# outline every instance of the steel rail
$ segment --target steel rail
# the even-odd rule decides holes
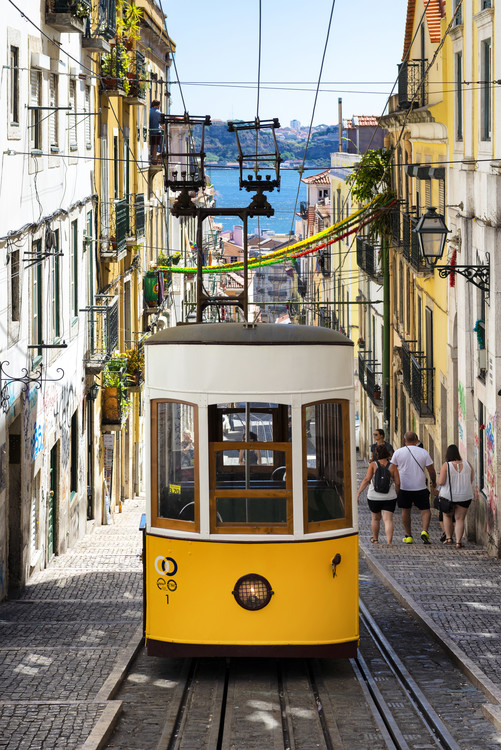
[[[461,750],[460,746],[451,734],[447,727],[410,674],[372,617],[364,604],[360,600],[360,619],[384,660],[398,682],[438,748],[442,750]],[[409,746],[398,728],[398,724],[384,700],[372,677],[363,657],[359,654],[356,660],[351,660],[358,677],[362,676],[368,688],[378,714],[384,722],[391,737],[392,744],[387,745],[394,750],[408,750]]]

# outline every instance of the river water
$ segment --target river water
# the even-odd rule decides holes
[[[280,191],[275,190],[267,195],[269,202],[275,210],[274,216],[269,218],[264,217],[249,219],[249,233],[258,233],[258,231],[269,230],[279,234],[288,233],[295,230],[295,221],[298,217],[293,214],[297,195],[297,203],[296,212],[299,212],[300,202],[306,201],[306,185],[300,181],[298,172],[294,170],[282,170]],[[206,165],[206,170],[216,191],[216,206],[225,207],[240,207],[248,205],[251,201],[253,193],[239,190],[239,169],[211,167]],[[237,217],[216,217],[216,222],[222,224],[224,230],[232,229],[233,225],[241,223]]]

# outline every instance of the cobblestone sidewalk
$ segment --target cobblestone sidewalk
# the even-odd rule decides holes
[[[441,641],[474,681],[486,694],[495,705],[501,702],[501,561],[489,557],[483,548],[464,540],[465,548],[458,550],[440,543],[441,532],[437,513],[433,511],[429,532],[432,545],[424,545],[419,536],[421,529],[419,512],[413,509],[412,515],[413,545],[402,543],[404,532],[398,507],[394,515],[395,529],[392,546],[386,545],[383,523],[378,546],[370,542],[371,515],[364,494],[360,497],[359,510],[360,548],[363,555],[401,600],[420,617],[425,624]],[[359,485],[365,474],[368,466],[360,460],[357,467]]]
[[[137,498],[123,503],[123,512],[114,516],[112,525],[98,527],[67,553],[54,559],[48,568],[32,577],[18,600],[0,603],[0,750],[71,750],[83,747],[89,735],[101,718],[106,720],[118,708],[110,698],[106,684],[125,650],[138,641],[142,617],[142,578],[140,516],[144,509],[144,500]]]

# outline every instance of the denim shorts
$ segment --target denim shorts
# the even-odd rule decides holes
[[[429,495],[429,491],[426,487],[425,489],[414,491],[400,489],[397,500],[399,509],[410,509],[413,505],[420,510],[426,510],[430,509]]]

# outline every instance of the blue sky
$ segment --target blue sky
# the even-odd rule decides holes
[[[258,32],[259,0],[190,0],[186,2],[161,0],[167,19],[168,32],[177,45],[176,63],[187,108],[192,115],[210,114],[213,119],[254,119],[257,109]],[[407,0],[336,0],[329,42],[322,75],[323,90],[319,95],[313,124],[335,124],[338,118],[338,96],[343,98],[343,116],[366,114],[382,114],[385,102],[395,80],[402,53]],[[287,0],[262,0],[261,85],[259,111],[261,119],[279,117],[281,124],[286,125],[294,118],[309,126],[331,9],[331,0]],[[182,114],[183,108],[178,86],[172,85],[172,114]],[[237,83],[241,87],[214,84]],[[177,76],[172,68],[172,81]]]

